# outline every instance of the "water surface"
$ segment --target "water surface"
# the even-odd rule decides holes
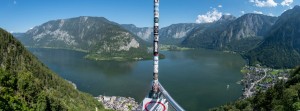
[[[175,51],[166,51],[162,52],[166,57],[166,59],[160,60],[159,75],[159,79],[162,84],[176,101],[185,109],[191,111],[201,111],[224,104],[237,99],[242,95],[242,86],[235,83],[242,78],[242,74],[240,72],[241,67],[245,64],[243,59],[239,55],[202,49],[197,50],[184,51],[173,52]],[[51,69],[62,77],[75,83],[78,89],[96,96],[100,95],[133,97],[140,102],[147,94],[150,89],[150,85],[152,78],[152,74],[153,70],[152,61],[136,61],[126,62],[104,61],[101,62],[88,60],[84,59],[85,53],[67,50],[55,49],[47,49],[31,48],[30,51],[34,54],[45,64]],[[226,88],[228,84],[230,88]]]

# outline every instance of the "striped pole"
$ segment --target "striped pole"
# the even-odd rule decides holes
[[[154,65],[153,78],[152,89],[153,93],[157,93],[159,91],[158,74],[158,70],[159,54],[158,49],[159,45],[158,47],[159,31],[159,0],[154,0],[154,25],[153,30],[154,34],[153,49],[154,58],[153,59],[154,63],[152,64]]]

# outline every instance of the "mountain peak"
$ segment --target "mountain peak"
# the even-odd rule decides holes
[[[231,21],[236,19],[236,17],[232,15],[222,15],[222,17],[217,21]]]
[[[297,6],[293,6],[295,7],[291,9],[290,10],[296,13],[299,13],[300,11],[300,6],[299,5],[295,5]]]
[[[126,26],[131,26],[136,27],[136,25],[132,24],[120,24]]]
[[[277,26],[278,25],[279,27],[281,23],[288,22],[290,21],[291,22],[290,20],[295,19],[295,21],[298,17],[299,19],[300,13],[300,6],[296,5],[295,7],[286,11],[280,15],[275,25],[273,26]]]
[[[243,15],[242,14],[241,19],[243,17],[247,17],[260,16],[268,16],[266,15],[254,13],[248,13]]]
[[[294,14],[292,13],[299,13],[300,11],[300,6],[298,5],[295,6],[295,7],[284,12],[282,15],[287,15],[285,14],[292,15]]]
[[[293,9],[297,9],[300,10],[300,6],[299,5],[295,5]]]

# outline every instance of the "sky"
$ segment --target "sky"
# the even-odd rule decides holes
[[[51,20],[64,19],[82,16],[91,16],[104,17],[111,21],[121,24],[133,24],[139,27],[151,27],[153,23],[153,0],[0,0],[0,27],[10,32],[25,32],[30,29]],[[159,8],[160,14],[160,27],[164,27],[178,23],[202,23],[213,22],[219,19],[223,15],[228,14],[239,17],[246,13],[256,13],[274,16],[278,16],[286,10],[290,9],[296,5],[300,5],[300,0],[160,0],[160,4]]]

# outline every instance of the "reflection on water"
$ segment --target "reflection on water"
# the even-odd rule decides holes
[[[128,74],[132,73],[133,68],[136,66],[137,62],[133,61],[135,62],[130,61],[132,62],[125,62],[109,61],[103,61],[101,62],[95,62],[94,66],[98,67],[103,73],[108,75],[109,76],[114,76]]]
[[[137,63],[136,61],[116,62],[118,61],[104,61],[98,62],[84,59],[83,57],[87,54],[85,53],[84,53],[72,51],[60,49],[48,49],[36,48],[32,48],[29,50],[41,60],[44,62],[57,65],[54,67],[58,67],[62,68],[66,66],[72,66],[72,67],[77,69],[89,71],[89,70],[93,70],[93,68],[99,68],[100,71],[109,76],[115,76],[119,75],[130,74]],[[58,63],[60,64],[55,64]]]
[[[187,110],[207,110],[210,108],[227,103],[236,99],[242,94],[242,87],[235,83],[242,78],[240,70],[244,63],[243,59],[239,55],[214,51],[209,50],[199,49],[200,50],[184,51],[177,52],[167,51],[162,52],[167,58],[160,61],[160,68],[159,79],[162,84],[179,104]],[[152,78],[153,65],[152,61],[136,61],[127,62],[105,61],[94,61],[83,59],[85,53],[67,50],[49,49],[30,49],[37,57],[51,69],[57,73],[62,77],[75,83],[80,91],[81,90],[90,93],[95,96],[99,95],[118,96],[128,96],[133,97],[140,102],[150,89],[150,85]],[[230,88],[226,87],[230,84]]]

